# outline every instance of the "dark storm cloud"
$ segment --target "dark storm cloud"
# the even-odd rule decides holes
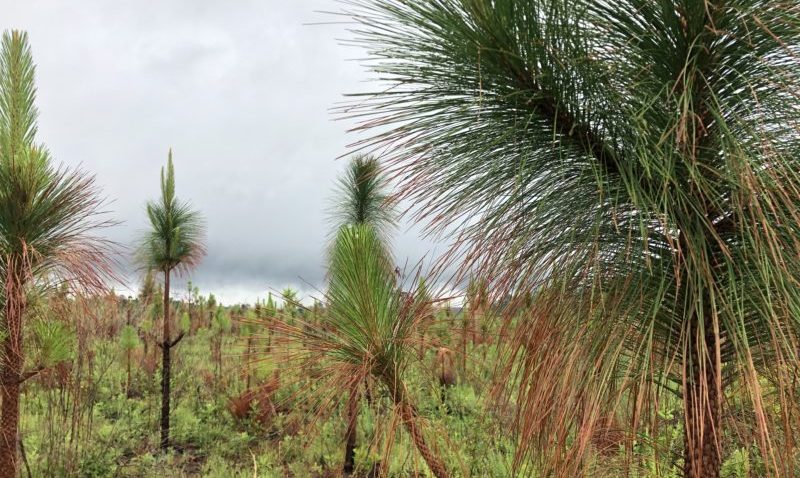
[[[29,30],[37,67],[40,140],[47,144],[57,161],[93,172],[110,201],[111,218],[125,222],[107,232],[116,241],[130,247],[145,228],[144,202],[158,195],[158,175],[170,147],[174,149],[178,194],[204,213],[208,229],[208,257],[191,278],[204,292],[214,291],[229,301],[250,300],[290,284],[309,291],[323,283],[324,248],[328,226],[324,218],[333,181],[344,162],[335,160],[353,139],[345,134],[348,124],[333,121],[329,110],[345,93],[364,90],[365,71],[353,59],[363,54],[336,44],[345,34],[340,26],[309,26],[304,24],[332,19],[314,11],[336,9],[333,0],[183,1],[95,0],[77,2],[0,0],[2,27]],[[424,254],[427,246],[408,232],[395,241],[399,259],[410,255],[414,261]],[[128,265],[129,282],[137,280]]]

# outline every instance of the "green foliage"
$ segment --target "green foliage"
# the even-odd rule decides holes
[[[386,151],[383,162],[402,183],[401,198],[410,199],[436,232],[456,230],[452,258],[467,258],[460,272],[493,279],[469,282],[468,312],[481,310],[480,333],[508,343],[464,344],[466,366],[458,385],[442,390],[432,379],[428,364],[415,361],[419,333],[452,343],[454,325],[468,320],[442,311],[428,330],[419,328],[432,297],[424,278],[408,296],[397,283],[385,232],[397,223],[388,202],[388,183],[376,158],[356,156],[339,184],[325,311],[296,327],[298,292],[286,288],[280,315],[271,295],[257,310],[224,307],[189,283],[190,310],[212,307],[212,328],[183,343],[174,365],[176,451],[154,455],[158,375],[120,366],[118,349],[129,352],[140,346],[135,327],[126,324],[115,338],[117,306],[92,304],[104,327],[89,327],[81,316],[77,335],[67,317],[54,320],[44,294],[59,289],[58,300],[68,304],[73,298],[55,285],[73,283],[90,290],[99,286],[108,268],[103,242],[88,237],[98,206],[93,181],[76,171],[54,167],[47,149],[36,143],[34,67],[25,33],[4,33],[0,57],[0,271],[6,280],[0,299],[20,298],[29,362],[45,368],[75,358],[68,377],[42,374],[26,383],[22,435],[35,476],[329,476],[341,468],[343,397],[369,385],[369,398],[359,402],[357,460],[361,474],[380,461],[387,476],[418,476],[420,470],[412,439],[395,428],[425,418],[433,437],[447,437],[447,446],[432,447],[458,476],[679,476],[685,427],[692,434],[691,413],[725,407],[724,424],[741,421],[733,431],[707,426],[703,434],[719,438],[723,477],[794,475],[798,460],[788,435],[796,426],[800,291],[800,113],[795,92],[800,91],[800,8],[793,2],[738,0],[730,2],[566,0],[348,0],[359,42],[366,46],[384,83],[350,112],[380,130],[362,146]],[[146,205],[151,227],[138,257],[147,270],[139,295],[142,331],[152,333],[163,306],[153,271],[187,271],[203,256],[201,216],[176,198],[172,151],[161,175],[161,199]],[[268,423],[231,417],[229,400],[245,387],[240,362],[223,358],[248,352],[262,316],[284,320],[275,333],[295,334],[296,343],[272,342],[263,372],[282,371]],[[602,457],[593,443],[597,423],[608,417],[618,421],[631,442]],[[492,375],[509,389],[503,400],[481,380]],[[6,308],[0,340],[6,342],[13,308]],[[180,328],[190,330],[191,315],[181,307]],[[242,311],[245,319],[233,337],[231,319]],[[499,326],[488,318],[502,310],[507,315]],[[282,368],[281,357],[298,366]],[[717,387],[723,396],[709,403]]]
[[[35,104],[36,91],[34,77],[35,69],[29,44],[27,33],[14,30],[3,33],[0,51],[0,156],[6,168],[13,162],[23,162],[27,160],[46,159],[42,157],[31,157],[31,148],[34,144],[37,127],[36,123],[38,114]]]
[[[148,307],[149,319],[156,320],[163,316],[163,302],[160,300],[154,300]],[[163,296],[163,289],[159,288],[158,293],[159,296]]]
[[[75,345],[75,335],[73,329],[64,322],[56,320],[38,319],[31,322],[30,326],[32,334],[34,345],[35,360],[39,366],[46,367],[50,367],[57,364],[71,359]]]
[[[402,315],[399,291],[395,285],[392,264],[386,254],[384,244],[370,224],[342,226],[331,250],[328,293],[330,325],[336,332],[336,346],[325,352],[338,362],[348,363],[356,367],[362,366],[379,376],[387,369],[400,372],[406,362],[407,345],[405,341],[410,333],[411,321],[402,319],[414,316]]]
[[[241,335],[246,337],[255,335],[258,330],[258,318],[254,310],[248,310],[245,314],[239,328]]]
[[[139,292],[139,299],[146,304],[153,303],[158,296],[158,287],[156,283],[155,276],[152,270],[146,270]]]
[[[298,298],[297,291],[296,291],[290,287],[286,287],[281,293],[282,300],[283,302],[282,309],[285,313],[291,317],[295,316],[297,308]]]
[[[140,346],[140,340],[138,335],[134,326],[130,325],[125,325],[120,332],[120,345],[124,351],[134,350]]]
[[[180,202],[175,195],[175,174],[172,159],[172,152],[170,149],[166,170],[161,169],[161,196],[159,200],[147,202],[147,212],[151,228],[142,241],[138,254],[139,261],[146,269],[156,271],[170,271],[174,269],[180,272],[188,271],[197,265],[205,253],[203,242],[205,233],[203,220],[199,213],[191,209],[188,203]]]
[[[139,326],[142,331],[146,333],[150,334],[154,332],[154,314],[150,313],[151,316],[145,316],[141,322]]]
[[[721,470],[721,476],[724,478],[746,478],[752,476],[750,468],[749,453],[744,449],[736,449],[724,463]]]
[[[277,309],[272,297],[272,292],[268,293],[268,298],[264,306],[264,314],[268,317],[274,317],[276,313]]]
[[[355,224],[369,224],[386,239],[387,233],[397,225],[393,209],[389,203],[388,182],[380,169],[380,164],[376,158],[369,156],[358,155],[351,160],[344,174],[339,179],[335,196],[335,206],[331,212],[331,216],[334,223],[334,231],[338,230],[341,226]]]
[[[191,280],[187,280],[187,292],[192,303],[198,303],[200,295],[199,291],[199,287],[194,285]]]
[[[231,321],[229,316],[225,309],[220,306],[219,305],[216,309],[212,318],[212,330],[218,333],[228,333],[231,329]]]
[[[78,472],[80,476],[88,478],[102,478],[113,474],[114,465],[113,461],[113,457],[108,455],[107,450],[103,450],[98,448],[88,449],[82,456],[79,465]]]
[[[99,192],[91,177],[78,170],[55,166],[45,146],[35,143],[37,112],[35,104],[34,64],[26,33],[14,30],[3,33],[0,51],[0,254],[2,258],[0,270],[4,277],[25,283],[34,279],[41,282],[39,286],[58,285],[63,280],[71,279],[73,285],[94,290],[100,289],[110,270],[107,244],[91,234],[100,224],[97,217],[101,214]],[[13,299],[7,293],[3,291],[3,299]]]
[[[191,328],[191,319],[190,315],[187,311],[183,311],[180,316],[179,323],[180,329],[184,332],[189,332]]]
[[[26,450],[34,476],[238,476],[253,477],[253,461],[257,462],[258,476],[284,476],[291,470],[320,470],[321,474],[337,474],[341,467],[344,426],[341,407],[321,414],[316,402],[304,403],[302,394],[328,382],[329,377],[312,375],[319,369],[285,368],[273,361],[274,355],[289,354],[296,361],[298,350],[278,341],[270,355],[259,357],[268,363],[262,376],[271,378],[273,366],[282,367],[281,385],[272,402],[282,410],[266,427],[252,420],[234,421],[227,409],[229,399],[244,388],[240,361],[226,358],[244,354],[245,341],[232,331],[203,331],[181,345],[181,354],[174,364],[175,424],[172,430],[178,452],[156,455],[158,416],[153,411],[160,392],[157,374],[148,377],[133,360],[130,397],[126,393],[126,361],[120,359],[126,329],[123,325],[119,337],[106,338],[89,333],[86,345],[94,351],[92,375],[85,366],[79,390],[91,392],[72,403],[73,385],[62,390],[45,387],[36,379],[27,382],[28,391],[23,410]],[[438,449],[455,476],[504,477],[508,476],[540,476],[527,464],[514,473],[512,465],[517,443],[507,429],[510,416],[493,405],[488,387],[476,378],[494,375],[498,351],[496,344],[481,344],[487,354],[485,362],[476,358],[477,347],[469,349],[468,379],[441,394],[427,363],[409,360],[402,373],[419,418],[425,416],[426,436],[439,438]],[[358,417],[358,441],[356,461],[359,472],[366,474],[375,462],[385,463],[388,476],[411,476],[422,467],[413,443],[400,429],[390,430],[393,421],[391,401],[385,389],[372,381],[370,400],[362,399]],[[631,477],[680,477],[680,455],[683,449],[680,401],[675,396],[659,404],[659,435],[639,434],[631,452],[638,467]],[[732,432],[725,436],[723,476],[736,477],[749,468],[751,476],[767,476],[756,446]],[[613,457],[591,456],[586,462],[593,467],[587,475],[603,478],[620,477],[627,459],[623,450]],[[71,465],[66,458],[72,406],[77,406],[85,420],[78,423],[79,460]],[[208,384],[203,377],[216,367],[208,346],[220,337],[226,349],[219,382]],[[461,330],[444,325],[433,333],[454,341]],[[769,382],[763,382],[770,410],[780,402]],[[347,393],[323,394],[322,399],[341,400]],[[343,373],[330,380],[341,387]],[[500,323],[491,323],[495,335]],[[736,401],[747,400],[737,392]],[[306,427],[298,431],[297,422]]]
[[[775,456],[774,440],[783,424],[763,409],[759,377],[796,367],[800,302],[800,220],[800,113],[795,92],[800,90],[798,6],[793,2],[778,4],[761,0],[725,2],[566,0],[485,0],[463,1],[355,0],[347,3],[357,42],[368,50],[370,68],[382,79],[379,90],[359,95],[359,103],[345,107],[373,135],[359,146],[382,151],[406,198],[434,232],[453,232],[452,259],[465,259],[461,271],[492,278],[495,295],[536,292],[528,319],[522,321],[507,367],[518,357],[526,364],[518,390],[521,443],[530,446],[520,454],[560,473],[579,475],[584,449],[564,443],[560,437],[592,434],[582,416],[606,414],[624,402],[626,415],[641,426],[655,411],[641,413],[640,402],[661,402],[676,392],[687,401],[686,427],[696,446],[715,446],[716,439],[697,424],[724,406],[725,383],[747,383],[758,431],[762,456]],[[783,408],[797,400],[797,390],[782,380]],[[623,388],[638,399],[619,398]],[[784,466],[774,459],[771,474]]]

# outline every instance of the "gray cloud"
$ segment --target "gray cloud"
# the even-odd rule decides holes
[[[39,139],[48,145],[57,161],[96,173],[98,182],[111,202],[112,218],[125,222],[107,232],[112,239],[129,247],[145,227],[144,202],[158,195],[158,175],[170,146],[174,149],[178,194],[204,212],[208,225],[208,257],[191,278],[202,290],[216,292],[228,301],[251,300],[288,284],[309,291],[323,282],[324,247],[328,229],[325,212],[335,176],[345,163],[335,160],[354,138],[345,134],[348,123],[332,121],[330,109],[345,93],[364,90],[365,70],[354,60],[363,52],[339,45],[335,39],[345,36],[342,26],[304,24],[332,19],[314,11],[336,9],[333,0],[247,1],[186,0],[163,2],[135,0],[63,2],[56,0],[0,0],[2,27],[29,30],[38,71],[40,122]],[[398,259],[417,261],[432,244],[417,239],[417,229],[401,233],[395,242]]]

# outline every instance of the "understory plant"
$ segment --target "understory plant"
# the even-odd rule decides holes
[[[409,364],[416,356],[416,328],[427,316],[429,309],[416,300],[414,291],[404,293],[396,282],[393,263],[382,240],[373,227],[367,224],[345,225],[339,231],[330,250],[329,285],[326,295],[328,310],[317,322],[294,326],[286,321],[278,321],[278,332],[302,345],[302,349],[292,355],[293,361],[300,361],[302,370],[314,370],[319,379],[315,391],[317,404],[330,407],[341,403],[356,386],[370,380],[378,384],[390,398],[399,419],[420,454],[433,474],[439,478],[450,476],[443,462],[431,445],[422,430],[422,419],[415,409],[403,378]]]

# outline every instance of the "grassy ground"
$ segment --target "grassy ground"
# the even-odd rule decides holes
[[[263,423],[254,416],[234,417],[229,408],[232,401],[246,390],[245,340],[237,334],[236,327],[230,332],[216,333],[204,327],[189,335],[174,349],[172,431],[174,451],[166,455],[158,452],[158,425],[160,406],[160,350],[150,344],[146,353],[141,341],[131,351],[131,388],[127,384],[127,356],[118,336],[102,337],[103,333],[89,333],[83,345],[83,359],[74,358],[68,371],[57,369],[28,381],[23,402],[23,438],[25,455],[32,476],[201,476],[220,477],[243,476],[338,476],[343,459],[344,413],[341,407],[325,417],[317,415],[312,395],[314,380],[303,377],[300,370],[282,369],[279,388],[270,399],[276,413]],[[477,383],[490,371],[479,363],[493,347],[479,344],[468,365],[472,379],[442,392],[432,373],[435,350],[431,348],[408,376],[409,387],[432,441],[452,469],[460,475],[509,477],[513,451],[512,440],[496,420],[489,420],[480,397],[482,390],[469,382]],[[424,476],[424,466],[393,414],[388,399],[376,388],[359,412],[357,460],[361,474],[366,474],[380,461],[389,476]],[[251,389],[274,378],[277,357],[287,352],[275,344],[267,354],[265,340],[254,339],[252,356],[259,361],[251,366]],[[214,344],[221,334],[222,366],[214,359]]]
[[[263,338],[266,329],[255,326],[249,361],[245,353],[247,328],[235,321],[222,328],[204,324],[188,334],[173,351],[172,426],[173,450],[166,454],[158,451],[158,428],[160,408],[160,352],[151,336],[125,346],[123,327],[126,313],[106,303],[90,318],[73,317],[69,323],[77,332],[70,342],[72,359],[29,380],[24,387],[22,432],[25,460],[23,476],[42,476],[119,477],[188,476],[227,477],[339,477],[344,453],[345,403],[343,399],[328,413],[321,413],[315,392],[320,382],[311,371],[287,365],[291,352],[283,344]],[[438,346],[445,345],[458,352],[461,346],[460,317],[441,314],[425,337],[432,343],[404,376],[417,411],[423,421],[428,439],[454,476],[511,477],[514,455],[513,408],[497,408],[497,401],[488,399],[494,376],[495,346],[480,339],[467,347],[467,374],[461,373],[458,355],[454,361],[459,384],[446,389],[440,388],[434,368]],[[357,476],[367,476],[379,469],[390,477],[428,476],[425,465],[394,414],[389,400],[377,385],[372,387],[368,398],[361,399],[356,456]],[[597,448],[607,438],[609,449],[594,454],[591,476],[620,477],[627,468],[631,477],[679,477],[682,453],[681,409],[678,401],[661,404],[661,427],[656,437],[636,436],[627,455],[613,436],[598,439]],[[756,446],[739,427],[726,438],[723,477],[760,476]],[[236,417],[230,406],[249,388],[255,389],[264,384],[280,384],[267,400],[245,404]],[[158,328],[134,317],[135,328],[144,336]],[[743,414],[734,395],[729,398],[730,421]],[[521,467],[517,476],[536,476],[530,468]],[[128,385],[128,358],[132,377]],[[262,420],[257,412],[266,410]]]

